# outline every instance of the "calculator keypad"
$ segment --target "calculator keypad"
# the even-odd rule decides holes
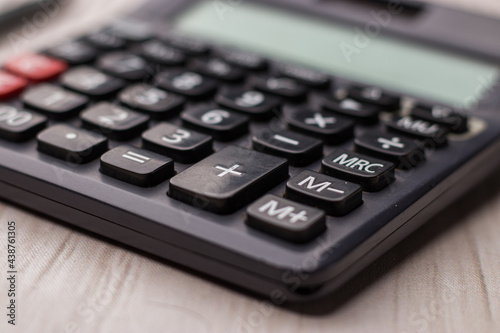
[[[112,178],[145,188],[168,183],[168,196],[180,202],[219,214],[230,214],[246,207],[246,222],[248,226],[292,242],[307,242],[320,235],[327,226],[328,216],[342,216],[363,208],[363,195],[383,191],[396,181],[398,171],[417,167],[426,161],[424,146],[443,147],[447,142],[449,133],[465,133],[468,128],[468,118],[451,108],[420,103],[401,113],[401,97],[376,87],[357,84],[341,84],[325,73],[292,64],[272,62],[252,52],[213,45],[169,31],[155,37],[145,24],[122,22],[79,39],[46,50],[43,55],[23,55],[6,63],[0,73],[0,100],[8,101],[0,105],[0,139],[14,142],[27,141],[37,136],[38,151],[71,163],[82,164],[99,160],[103,182]],[[9,102],[20,93],[20,101]]]

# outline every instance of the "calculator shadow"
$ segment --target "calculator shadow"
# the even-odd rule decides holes
[[[479,183],[452,204],[436,215],[423,226],[379,258],[336,292],[316,302],[300,304],[300,303],[286,305],[285,308],[291,311],[312,316],[319,316],[331,313],[360,297],[381,278],[395,269],[411,256],[416,255],[425,247],[434,242],[439,241],[444,234],[467,223],[474,223],[467,218],[494,200],[500,199],[500,174],[496,174]]]

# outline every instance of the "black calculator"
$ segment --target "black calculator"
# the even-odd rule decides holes
[[[0,72],[0,196],[4,199],[256,293],[276,303],[314,300],[331,293],[477,183],[500,166],[500,21],[414,1],[324,1],[312,0],[234,1],[152,0],[131,15],[82,36],[48,46],[39,52],[16,55],[3,63]]]

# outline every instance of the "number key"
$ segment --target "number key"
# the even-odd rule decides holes
[[[229,141],[239,137],[248,132],[249,122],[249,118],[246,116],[226,110],[208,106],[197,108],[184,111],[181,115],[181,119],[186,126],[199,130],[208,134],[221,141]]]
[[[0,104],[0,137],[10,141],[13,141],[17,142],[29,140],[45,127],[47,123],[46,117],[37,114],[29,111],[19,109],[10,105]]]
[[[217,81],[203,76],[197,73],[184,70],[185,69],[174,69],[162,72],[155,76],[155,81],[159,87],[185,96],[198,99],[206,97],[212,94],[216,89],[218,85]]]
[[[149,117],[130,110],[125,109],[107,102],[101,102],[82,112],[80,116],[83,126],[88,129],[97,129],[109,138],[116,140],[125,140],[130,139],[138,135],[147,128]]]
[[[89,66],[81,66],[68,70],[61,78],[61,83],[67,88],[92,97],[103,97],[111,94],[124,87],[125,81],[105,74]]]
[[[162,119],[174,116],[183,106],[185,101],[184,98],[173,93],[167,92],[146,84],[136,84],[125,89],[120,93],[118,97],[121,102],[131,108],[148,113],[152,117],[158,119]]]
[[[143,147],[150,150],[172,157],[176,161],[183,163],[191,163],[196,162],[210,155],[213,151],[213,140],[210,136],[167,123],[161,123],[142,134]]]
[[[280,110],[281,102],[279,98],[268,95],[258,91],[250,90],[246,90],[237,88],[235,89],[229,89],[222,91],[215,97],[215,101],[220,105],[231,109],[245,113],[257,119],[261,120],[270,119],[274,114],[279,114]]]
[[[68,91],[52,84],[40,84],[35,86],[34,86],[23,93],[22,99],[26,107],[34,109],[46,114],[51,117],[58,119],[65,119],[73,116],[84,107],[88,103],[89,99],[82,95]]]

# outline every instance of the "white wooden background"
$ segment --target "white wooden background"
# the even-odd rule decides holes
[[[257,300],[166,263],[160,262],[90,235],[66,227],[27,211],[0,202],[0,332],[54,333],[71,332],[146,332],[150,333],[169,332],[361,332],[500,332],[500,174],[490,178],[375,263],[338,293],[319,303],[297,306],[291,309],[265,307]],[[75,35],[107,21],[109,17],[130,11],[144,0],[74,0],[62,7],[55,17],[35,31],[28,39],[13,43],[3,32],[0,38],[0,60],[15,51],[43,46],[47,41],[58,41],[69,33]],[[16,220],[18,228],[19,302],[17,327],[6,325],[7,285],[4,276],[7,220]],[[500,2],[496,0],[434,0],[443,3],[500,18]]]

